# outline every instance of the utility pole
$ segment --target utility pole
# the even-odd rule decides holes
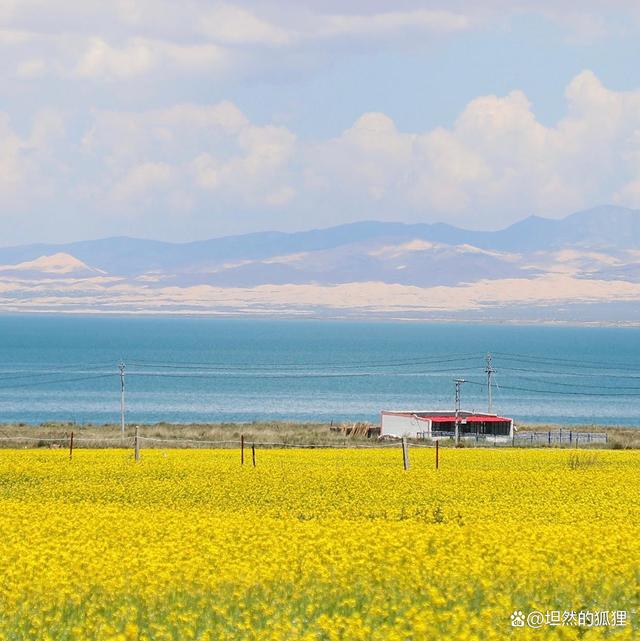
[[[125,364],[122,360],[119,365],[121,388],[121,401],[120,405],[121,413],[121,437],[123,441],[125,437],[125,368],[126,368]]]
[[[485,371],[487,375],[487,383],[488,405],[488,414],[493,414],[492,399],[492,377],[495,372],[495,370],[492,365],[492,354],[488,352],[486,359],[486,364]]]
[[[455,440],[456,446],[460,441],[459,425],[460,419],[461,386],[465,381],[464,379],[454,379],[455,385]]]

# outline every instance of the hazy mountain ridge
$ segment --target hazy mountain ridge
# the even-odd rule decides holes
[[[172,243],[123,237],[54,245],[43,244],[0,249],[0,304],[5,310],[32,309],[46,310],[95,309],[114,311],[195,311],[207,313],[315,314],[338,310],[340,315],[348,315],[356,310],[365,315],[467,314],[482,308],[497,317],[518,305],[553,318],[568,305],[589,305],[606,316],[606,306],[624,301],[635,315],[634,301],[640,301],[640,211],[608,206],[579,212],[559,221],[532,216],[500,231],[468,231],[444,224],[409,224],[366,221],[324,229],[293,233],[265,232],[186,243]]]
[[[115,274],[131,275],[157,270],[172,272],[204,271],[228,262],[243,260],[257,260],[288,254],[335,249],[346,245],[385,241],[390,244],[417,239],[453,245],[471,245],[484,249],[512,252],[528,252],[570,246],[616,250],[640,247],[640,210],[608,206],[576,213],[564,219],[554,220],[532,216],[499,231],[470,231],[441,223],[429,224],[410,224],[367,221],[302,232],[263,232],[182,243],[177,243],[120,237],[60,244],[40,244],[0,248],[0,265],[34,260],[45,255],[66,253],[91,266]]]

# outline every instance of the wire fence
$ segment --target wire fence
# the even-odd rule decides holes
[[[68,433],[57,437],[1,436],[0,441],[9,447],[19,444],[34,444],[38,447],[46,446],[59,449],[68,448],[69,462],[73,461],[74,447],[81,443],[87,444],[91,447],[98,448],[113,446],[133,452],[136,465],[141,459],[141,450],[178,448],[183,449],[197,449],[201,447],[209,449],[231,449],[239,455],[239,465],[257,467],[257,450],[270,451],[304,449],[340,450],[344,452],[358,449],[401,450],[401,457],[398,455],[397,466],[401,464],[405,473],[411,466],[410,450],[428,448],[434,453],[433,464],[436,471],[440,468],[440,438],[429,442],[411,442],[405,437],[400,439],[372,444],[355,443],[345,446],[345,444],[298,444],[282,442],[247,441],[242,434],[240,440],[232,439],[219,440],[166,438],[140,435],[137,426],[134,435],[119,437],[93,438],[80,436],[76,438],[74,432]],[[575,433],[575,446],[579,447],[580,437],[583,436],[583,446],[593,443],[592,435],[603,436],[599,433],[587,433],[591,436],[585,441],[585,433]],[[531,446],[535,440],[541,433],[531,432]],[[424,467],[424,458],[421,457],[420,469]],[[511,441],[512,446],[516,447],[515,436]],[[571,436],[573,442],[574,432]]]
[[[172,448],[181,449],[209,448],[214,449],[234,449],[252,447],[267,449],[347,449],[351,450],[401,448],[405,439],[396,438],[392,439],[387,438],[370,443],[346,440],[340,443],[295,443],[283,441],[263,441],[246,438],[217,440],[171,437],[142,436],[138,434],[122,436],[89,437],[79,436],[72,432],[57,436],[42,436],[6,435],[0,436],[0,447],[10,448],[17,445],[32,446],[36,448],[48,447],[52,448],[71,447],[83,444],[89,448],[130,448],[134,447],[152,449]],[[567,430],[551,430],[547,431],[531,431],[514,433],[512,437],[502,437],[496,438],[492,435],[466,435],[460,439],[463,447],[527,447],[556,446],[583,447],[591,445],[608,445],[609,439],[607,432],[590,432]],[[445,433],[434,435],[434,439],[406,439],[407,445],[413,448],[435,448],[437,443],[455,446],[455,436]]]
[[[140,445],[167,447],[181,447],[188,450],[193,446],[203,446],[215,449],[249,447],[253,446],[268,449],[381,449],[401,447],[402,443],[400,440],[391,442],[378,442],[373,444],[359,443],[299,443],[245,440],[240,439],[232,440],[216,440],[177,438],[168,438],[130,435],[123,437],[99,437],[95,438],[83,437],[68,434],[56,437],[0,436],[0,443],[33,443],[37,446],[43,446],[47,444],[62,445],[68,446],[73,440],[73,444],[84,443],[93,444],[98,447],[107,443],[113,444],[117,447],[134,447],[136,439]],[[425,447],[424,443],[416,446]]]
[[[548,431],[530,431],[513,434],[513,444],[521,446],[534,445],[563,445],[574,446],[593,444],[608,444],[608,432],[590,432],[567,430],[550,430]]]

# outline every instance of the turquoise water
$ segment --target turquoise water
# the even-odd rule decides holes
[[[180,318],[147,318],[47,316],[0,316],[0,422],[38,423],[43,421],[116,422],[119,418],[120,386],[117,364],[122,359],[126,365],[127,422],[251,421],[265,419],[339,420],[378,420],[380,409],[453,409],[455,377],[463,377],[462,404],[464,409],[487,410],[485,354],[492,351],[495,370],[494,410],[520,421],[640,425],[640,330],[633,328],[574,328],[564,327],[447,325],[362,322]]]

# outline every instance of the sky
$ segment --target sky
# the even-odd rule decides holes
[[[294,231],[364,220],[448,223],[472,229],[499,229],[532,214],[555,218],[605,203],[640,209],[640,6],[636,0],[530,1],[478,0],[270,0],[231,2],[196,0],[4,0],[0,1],[0,191],[2,245],[67,241],[122,235],[180,241],[265,230]]]

